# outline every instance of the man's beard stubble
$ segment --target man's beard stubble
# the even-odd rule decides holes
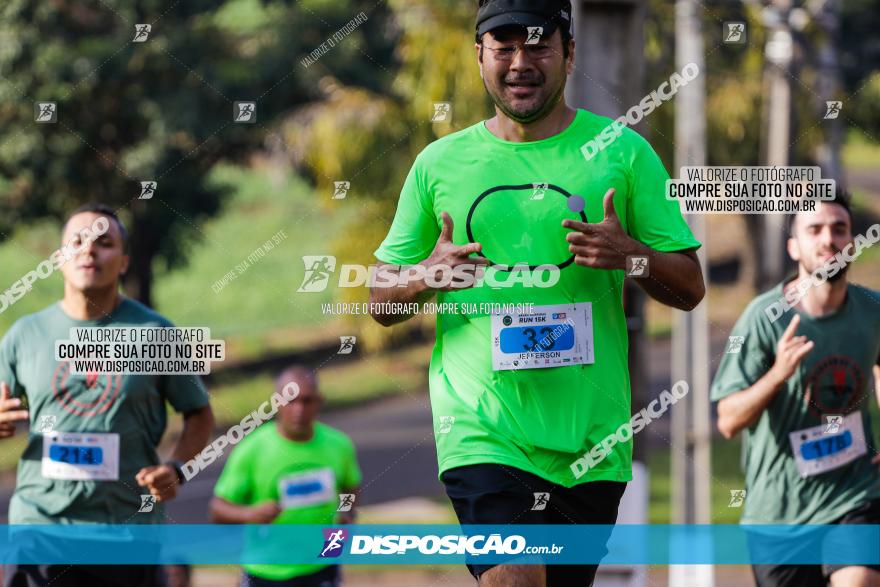
[[[529,111],[522,113],[518,113],[511,109],[500,97],[503,91],[503,85],[501,91],[496,96],[490,89],[484,78],[484,87],[496,106],[508,117],[513,120],[522,124],[532,123],[545,117],[552,111],[563,97],[566,83],[562,83],[554,94],[545,101]],[[502,84],[506,84],[508,82],[502,82]]]
[[[828,277],[827,281],[833,283],[840,281],[847,273],[850,267],[851,263],[846,263],[844,259],[842,259],[843,262],[839,264],[839,269],[835,274]],[[820,268],[825,267],[828,262],[822,262],[824,263],[819,263],[812,267],[807,267],[806,265],[802,265],[802,269],[806,272],[807,275],[811,275]],[[836,249],[830,252],[831,254],[836,255],[840,252]]]

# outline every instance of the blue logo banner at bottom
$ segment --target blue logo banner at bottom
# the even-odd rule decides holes
[[[880,525],[620,525],[616,526],[540,525],[474,526],[442,525],[345,525],[333,526],[305,525],[177,525],[0,525],[0,559],[3,564],[427,564],[501,563],[661,565],[678,564],[797,564],[880,565]]]

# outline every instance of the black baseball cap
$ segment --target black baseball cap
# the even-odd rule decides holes
[[[493,29],[503,26],[519,26],[526,27],[539,26],[544,28],[543,34],[548,35],[553,33],[559,25],[565,31],[570,32],[571,20],[571,0],[480,0],[476,23],[476,39],[478,43],[483,34]]]

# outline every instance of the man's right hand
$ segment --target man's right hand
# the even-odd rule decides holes
[[[453,230],[453,222],[451,216],[446,212],[440,212],[443,225],[435,247],[430,256],[419,264],[427,269],[438,266],[448,266],[453,269],[458,266],[467,264],[475,267],[466,273],[474,276],[474,280],[480,276],[479,272],[489,263],[485,257],[469,257],[473,254],[481,251],[481,243],[471,243],[462,246],[456,245],[452,242]],[[454,278],[448,286],[435,288],[426,283],[426,289],[435,289],[439,291],[456,291],[462,289],[465,282]],[[433,281],[440,281],[438,278]]]
[[[19,421],[27,421],[29,418],[29,411],[17,409],[22,403],[20,398],[10,398],[11,392],[8,384],[4,382],[0,382],[0,439],[13,436],[15,432],[15,423]]]
[[[784,383],[794,374],[804,356],[814,348],[815,344],[805,336],[794,336],[800,321],[800,316],[795,314],[779,341],[776,350],[776,361],[771,369],[779,383]]]
[[[250,523],[257,524],[269,524],[273,522],[282,511],[279,505],[275,502],[267,502],[262,504],[250,507]]]

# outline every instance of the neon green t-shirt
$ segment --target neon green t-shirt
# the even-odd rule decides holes
[[[493,463],[513,466],[565,486],[596,480],[630,481],[632,442],[618,443],[610,455],[577,479],[570,464],[630,418],[630,387],[627,363],[628,340],[622,302],[623,270],[595,270],[572,263],[562,219],[584,220],[569,205],[569,196],[578,195],[584,199],[586,221],[597,224],[603,220],[603,196],[610,187],[616,188],[615,208],[624,229],[633,238],[660,252],[699,248],[676,203],[665,200],[667,174],[658,156],[642,137],[630,129],[588,162],[579,149],[612,121],[579,109],[574,120],[562,133],[540,141],[520,143],[501,140],[480,123],[436,141],[420,152],[405,181],[390,231],[374,255],[382,262],[399,265],[415,264],[427,258],[440,235],[442,210],[450,214],[454,222],[453,242],[458,245],[469,243],[469,233],[492,262],[509,266],[553,264],[561,267],[559,282],[549,288],[526,287],[521,283],[508,288],[483,287],[438,294],[438,303],[484,303],[549,305],[592,302],[594,363],[544,368],[493,370],[491,317],[486,313],[440,313],[437,318],[437,339],[428,372],[440,472],[468,464]],[[500,282],[515,274],[488,270]]]
[[[357,463],[354,445],[345,434],[327,425],[315,422],[313,438],[304,442],[290,441],[279,434],[275,422],[267,422],[239,443],[231,453],[214,490],[216,496],[238,505],[256,505],[270,501],[278,502],[284,509],[273,524],[333,524],[336,519],[340,493],[356,488],[361,483],[361,473]],[[284,580],[316,572],[327,565],[298,564],[294,565],[244,565],[244,569],[250,574],[270,580]]]
[[[134,477],[141,468],[160,464],[156,449],[166,428],[167,416],[166,402],[177,412],[186,412],[208,405],[209,396],[200,377],[187,375],[141,375],[99,374],[93,378],[71,374],[69,361],[55,361],[55,341],[68,339],[72,327],[172,327],[167,319],[136,301],[126,298],[107,317],[97,320],[75,320],[66,315],[58,303],[16,321],[0,342],[0,380],[9,384],[13,397],[27,396],[30,422],[27,443],[18,466],[16,489],[10,502],[9,521],[14,524],[65,523],[166,523],[163,505],[156,503],[151,511],[139,512],[143,494],[149,493],[137,484]],[[59,433],[117,434],[119,438],[118,480],[64,479],[44,477],[42,467],[44,432],[46,426]]]
[[[869,500],[880,498],[880,474],[871,459],[877,455],[868,404],[876,400],[871,388],[873,366],[880,363],[880,293],[854,284],[849,284],[844,305],[829,315],[817,318],[790,308],[772,323],[764,310],[783,296],[782,283],[752,301],[734,326],[730,336],[742,337],[739,352],[727,352],[723,356],[711,388],[711,400],[717,401],[751,386],[764,376],[775,363],[777,343],[797,312],[801,316],[796,336],[805,336],[816,345],[805,355],[797,369],[754,424],[743,431],[744,468],[746,476],[746,493],[741,522],[745,524],[828,524]],[[826,415],[860,416],[867,451],[857,458],[823,472],[802,476],[798,468],[790,434],[824,425]],[[818,435],[801,453],[816,460],[838,434]],[[829,441],[817,445],[816,438]]]

